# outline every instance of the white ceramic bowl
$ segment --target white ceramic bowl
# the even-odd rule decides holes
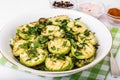
[[[120,25],[120,17],[116,16],[114,16],[108,13],[109,9],[114,8],[116,8],[120,10],[120,7],[108,7],[107,11],[106,9],[106,14],[109,22],[111,23],[115,23],[119,25]]]
[[[84,12],[94,17],[98,18],[104,14],[105,10],[103,3],[99,1],[93,0],[86,0],[84,1],[85,0],[81,1],[78,3],[76,4],[78,4],[77,9],[79,11]]]
[[[106,14],[109,22],[111,23],[115,23],[119,25],[120,25],[120,17],[116,17],[109,14]]]
[[[10,62],[14,65],[16,65],[20,70],[32,72],[33,73],[39,75],[53,77],[65,76],[73,74],[90,68],[92,67],[102,60],[109,52],[111,48],[112,44],[112,39],[111,35],[109,31],[105,26],[105,25],[98,20],[96,19],[95,18],[83,13],[71,10],[61,9],[49,9],[51,10],[46,10],[39,12],[40,11],[36,12],[38,13],[32,12],[28,14],[25,14],[21,15],[15,19],[14,19],[7,23],[9,24],[4,25],[4,27],[0,32],[0,50],[3,56]],[[9,46],[10,42],[10,39],[14,37],[16,33],[16,27],[20,26],[19,25],[28,23],[34,21],[38,20],[41,17],[52,17],[58,15],[64,15],[62,14],[67,15],[68,15],[68,16],[73,19],[80,17],[81,17],[81,21],[83,21],[88,27],[92,32],[95,32],[95,36],[97,37],[99,45],[101,45],[98,48],[96,57],[94,61],[89,64],[84,66],[80,68],[75,69],[67,71],[57,72],[43,71],[37,70],[30,68],[27,67],[19,63],[14,57],[11,51],[10,44]]]

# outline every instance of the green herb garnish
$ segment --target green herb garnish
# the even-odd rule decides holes
[[[34,44],[34,48],[37,48],[41,46],[39,42],[37,41],[32,44]]]
[[[13,49],[13,44],[10,44],[11,49]]]
[[[65,60],[65,55],[56,55],[56,58],[60,60]]]
[[[56,47],[54,46],[51,47],[52,50],[56,50]]]
[[[81,25],[75,24],[75,26],[78,27],[76,28],[81,27]]]
[[[54,30],[49,30],[48,33],[52,33],[53,31]]]
[[[48,41],[48,37],[41,35],[40,35],[38,39],[39,43],[44,43]]]
[[[62,45],[63,46],[65,47],[67,43],[67,41],[64,41]]]
[[[90,34],[90,30],[85,30],[84,33],[85,36],[89,36]]]
[[[81,44],[77,45],[77,49],[85,49],[85,45],[86,47],[87,43],[82,42],[84,43],[79,43]]]
[[[25,49],[28,49],[30,47],[31,43],[32,42],[28,41],[27,42],[20,45],[18,46]]]
[[[52,23],[53,22],[49,21],[48,20],[47,25],[52,25]]]
[[[36,25],[32,27],[28,25],[26,26],[28,29],[28,31],[23,32],[24,34],[31,35],[39,35],[41,33],[41,29],[37,26],[39,25]]]
[[[46,26],[46,22],[44,21],[39,21],[39,25],[40,24],[44,26]]]
[[[81,17],[75,19],[76,21],[81,19]]]
[[[65,18],[62,22],[61,20],[61,24],[60,28],[66,31],[66,27],[68,22],[67,21]]]
[[[75,55],[76,56],[82,55],[82,53],[77,51],[74,53]]]
[[[27,53],[30,54],[36,55],[37,54],[37,50],[34,48],[32,48],[28,50]]]

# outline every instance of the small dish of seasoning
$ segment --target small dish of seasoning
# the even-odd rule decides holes
[[[84,12],[97,18],[98,18],[102,15],[104,14],[104,5],[100,2],[99,2],[92,0],[93,1],[90,0],[88,1],[82,1],[79,3],[78,4],[77,10],[80,11]]]
[[[110,22],[120,24],[120,8],[116,7],[110,7],[112,8],[108,8],[107,13],[107,17]]]
[[[60,8],[73,9],[75,8],[75,4],[74,1],[70,0],[50,0],[50,3],[53,8]]]

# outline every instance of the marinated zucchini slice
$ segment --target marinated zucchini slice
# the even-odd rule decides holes
[[[97,44],[97,40],[96,38],[92,32],[87,32],[87,30],[84,33],[86,32],[86,35],[83,34],[80,34],[78,35],[78,40],[79,42],[87,42],[87,43],[91,43],[92,45],[96,45]],[[86,35],[87,35],[87,36]]]
[[[22,53],[24,53],[26,49],[20,47],[20,45],[24,44],[25,43],[27,42],[24,40],[19,40],[13,43],[13,54],[14,56],[18,56]]]
[[[75,32],[72,34],[84,33],[84,32],[87,28],[85,24],[84,23],[79,21],[75,21],[74,27],[72,27],[72,30]]]
[[[21,38],[27,40],[25,39],[29,39],[29,36],[23,32],[27,32],[28,31],[28,27],[25,27],[28,25],[21,25],[23,26],[19,26],[17,29],[17,33]]]
[[[58,54],[66,54],[70,51],[71,47],[70,41],[66,39],[62,38],[55,38],[55,39],[50,41],[49,43],[48,41],[48,49],[51,53]]]
[[[65,59],[59,59],[55,57],[47,57],[45,61],[45,65],[48,70],[53,71],[62,71],[69,70],[73,68],[73,63],[71,58],[67,56],[65,56]]]
[[[46,28],[41,34],[45,36],[47,36],[51,39],[53,39],[55,37],[64,37],[65,33],[64,30],[60,29],[60,27],[59,26],[49,25],[47,26],[46,27]]]
[[[25,65],[30,67],[38,65],[44,62],[48,54],[48,52],[47,51],[40,48],[36,48],[38,49],[30,49],[24,53],[20,54],[20,62]]]
[[[81,43],[77,44],[78,48],[77,49],[73,47],[72,47],[71,51],[74,56],[78,59],[85,59],[89,58],[94,55],[95,55],[96,50],[92,44],[90,43]]]
[[[35,38],[35,36],[40,34],[40,29],[39,31],[38,23],[36,22],[31,22],[33,23],[26,24],[18,27],[17,30],[17,35],[23,39],[26,40],[33,38],[33,35]]]
[[[94,60],[94,56],[91,57],[87,59],[82,59],[78,60],[75,64],[77,67],[81,67],[87,64],[88,64]]]
[[[59,15],[61,16],[57,16],[49,18],[48,17],[48,21],[52,22],[53,25],[60,26],[62,21],[64,20],[68,20],[69,19],[67,15]]]
[[[18,35],[23,39],[29,39],[30,37],[28,35],[21,32],[18,32]]]

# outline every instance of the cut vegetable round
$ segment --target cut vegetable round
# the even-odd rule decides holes
[[[80,49],[75,49],[73,46],[71,50],[73,51],[71,51],[74,56],[78,59],[85,59],[89,58],[94,55],[95,55],[96,49],[95,51],[95,47],[90,43],[85,44],[87,43],[80,43],[82,44],[78,44]]]
[[[55,37],[62,37],[66,34],[65,33],[62,29],[61,30],[59,26],[49,25],[45,27],[47,28],[42,32],[42,35],[47,36],[49,36],[49,39],[53,39]]]
[[[91,45],[96,45],[97,44],[97,40],[92,32],[87,33],[85,33],[90,35],[87,35],[87,36],[83,34],[79,34],[78,37],[78,41],[81,42],[85,42],[93,44]]]
[[[83,22],[77,21],[74,23],[74,27],[72,27],[72,30],[74,31],[73,35],[74,34],[84,33],[84,32],[87,28],[85,24]]]
[[[72,59],[70,57],[66,56],[65,55],[65,59],[58,59],[54,57],[50,57],[52,58],[48,57],[45,62],[45,66],[46,66],[48,70],[53,71],[63,71],[72,69],[73,67]]]
[[[14,56],[18,56],[22,53],[24,53],[26,49],[20,47],[20,45],[24,44],[25,43],[27,42],[24,40],[19,40],[13,43],[13,54]]]
[[[69,18],[68,16],[64,15],[58,15],[60,16],[57,16],[53,17],[47,19],[51,22],[52,22],[53,25],[60,26],[61,25],[61,21],[66,20],[70,19]]]
[[[25,53],[20,54],[20,62],[25,65],[30,67],[38,65],[44,62],[48,54],[48,52],[47,51],[40,48],[35,49],[37,50],[31,49]]]
[[[62,38],[55,38],[55,39],[50,41],[48,44],[48,49],[51,53],[58,54],[66,54],[70,51],[71,47],[70,41],[66,39]]]

